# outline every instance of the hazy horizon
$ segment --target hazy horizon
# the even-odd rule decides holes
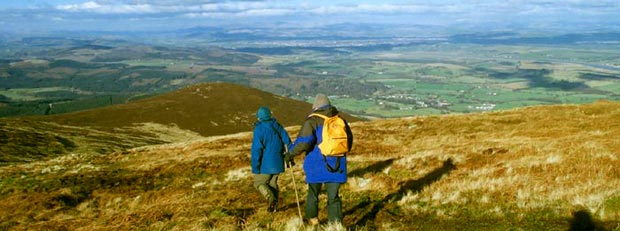
[[[616,16],[620,9],[620,4],[614,0],[587,1],[583,0],[539,1],[535,0],[475,1],[465,1],[447,0],[429,2],[416,0],[408,1],[351,1],[345,0],[323,1],[270,1],[248,0],[230,1],[210,0],[157,0],[26,0],[24,1],[4,1],[0,3],[0,26],[5,33],[32,34],[65,31],[169,31],[205,26],[256,28],[319,27],[327,25],[346,23],[421,25],[439,28],[450,28],[480,30],[503,30],[565,32],[617,31],[620,27],[620,18]]]

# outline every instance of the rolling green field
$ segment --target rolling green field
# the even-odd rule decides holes
[[[396,50],[367,53],[355,53],[340,60],[334,60],[330,57],[324,57],[326,63],[330,63],[328,71],[334,69],[334,63],[344,63],[340,66],[348,68],[351,76],[357,76],[364,82],[380,83],[389,89],[375,93],[370,99],[351,99],[342,102],[342,108],[361,114],[378,114],[389,117],[397,116],[420,115],[431,113],[462,113],[503,109],[535,105],[554,104],[588,103],[602,99],[619,100],[620,74],[620,67],[617,63],[620,53],[611,50],[619,47],[589,46],[558,47],[554,46],[490,46],[474,45],[436,44],[434,45],[409,47]],[[316,69],[320,64],[313,63],[307,69]]]
[[[64,109],[50,112],[53,114],[123,103],[136,96],[159,94],[185,86],[204,82],[221,81],[241,84],[304,101],[311,100],[316,93],[328,93],[340,109],[359,116],[374,117],[398,117],[419,115],[474,112],[500,110],[533,105],[587,103],[603,99],[620,101],[620,46],[612,44],[529,45],[485,45],[458,43],[436,42],[428,44],[400,46],[388,49],[291,49],[292,53],[280,54],[238,52],[233,50],[148,47],[144,46],[128,47],[120,46],[90,51],[83,46],[49,48],[48,57],[15,56],[0,62],[0,116],[51,113],[45,110],[49,104],[63,105]]]

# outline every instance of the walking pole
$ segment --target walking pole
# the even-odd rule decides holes
[[[294,191],[295,191],[296,201],[299,216],[301,220],[302,222],[303,220],[303,218],[301,212],[299,198],[294,175],[294,167],[291,163],[290,169],[291,167],[291,175],[293,183]]]

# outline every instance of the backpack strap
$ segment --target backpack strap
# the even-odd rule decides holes
[[[337,172],[341,173],[342,171],[340,169],[340,165],[341,157],[343,156],[338,156],[336,162],[337,160],[335,167],[331,167],[327,161],[326,156],[324,155],[322,155],[326,166],[328,171],[333,173]]]
[[[315,116],[325,119],[329,118],[328,116],[317,113],[313,113],[307,116],[310,117]]]
[[[284,147],[284,151],[287,152],[288,152],[288,148],[286,143],[283,138],[279,132],[279,131],[275,126],[274,124],[271,124],[271,127],[280,139],[280,140],[282,143]]]

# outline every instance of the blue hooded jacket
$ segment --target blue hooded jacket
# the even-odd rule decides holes
[[[274,118],[266,120],[261,120],[255,123],[255,128],[254,128],[252,145],[251,149],[252,173],[257,174],[278,174],[284,172],[284,165],[283,154],[286,150],[284,145],[291,146],[291,139],[286,131]]]
[[[318,146],[322,141],[323,118],[315,116],[310,116],[305,121],[292,147],[291,152],[292,155],[298,155],[304,152],[307,152],[303,165],[307,183],[345,183],[347,179],[347,165],[346,156],[340,157],[329,156],[324,158]],[[329,105],[315,110],[313,113],[318,113],[329,117],[337,115],[339,111],[334,107]],[[345,122],[348,136],[349,151],[352,146],[353,138],[349,125]],[[339,171],[331,172],[327,169],[326,162],[332,167],[337,166],[339,160]]]

